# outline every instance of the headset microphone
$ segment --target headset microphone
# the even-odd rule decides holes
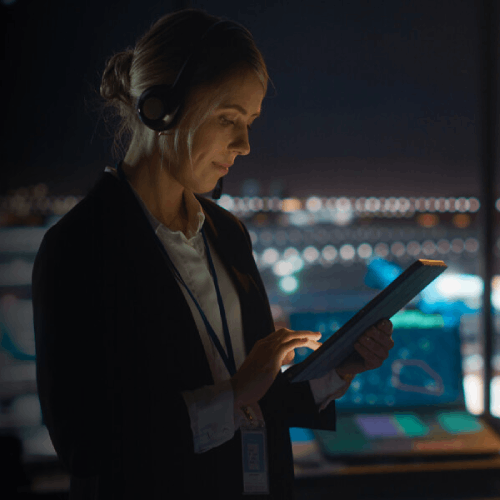
[[[212,193],[212,199],[220,199],[222,191],[223,185],[223,177],[221,177],[218,182]]]

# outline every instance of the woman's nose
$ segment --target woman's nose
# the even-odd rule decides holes
[[[230,149],[236,151],[241,155],[248,155],[250,152],[249,136],[248,131],[245,127],[245,130],[242,130],[237,136],[231,145]]]

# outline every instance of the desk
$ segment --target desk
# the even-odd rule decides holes
[[[442,500],[463,499],[474,500],[493,499],[500,500],[500,456],[486,459],[416,463],[385,463],[365,465],[349,465],[339,462],[329,462],[322,456],[317,443],[292,443],[295,468],[295,482],[297,489],[297,500],[312,499],[317,500],[339,498],[343,500],[382,499],[396,498],[401,499],[424,500],[438,499]]]

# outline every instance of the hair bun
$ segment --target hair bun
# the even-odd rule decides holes
[[[112,56],[107,62],[102,78],[100,89],[101,96],[109,101],[118,100],[126,104],[132,104],[132,99],[130,95],[130,73],[133,57],[133,51],[129,50],[124,52],[120,52]]]

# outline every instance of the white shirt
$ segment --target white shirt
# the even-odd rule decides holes
[[[241,411],[234,412],[234,396],[230,380],[231,376],[209,335],[198,309],[184,286],[178,284],[188,303],[196,323],[214,381],[214,385],[202,387],[196,390],[181,392],[188,409],[194,441],[194,453],[203,453],[231,439],[245,417]],[[172,231],[153,216],[136,191],[132,189],[152,226],[167,251],[170,258],[198,303],[216,334],[222,346],[227,353],[215,287],[206,255],[204,242],[201,232],[205,219],[202,207],[192,192],[184,191],[184,196],[188,217],[188,237],[181,231]],[[241,312],[238,294],[214,247],[207,238],[210,251],[216,272],[227,319],[235,361],[236,369],[241,366],[247,355],[244,343]],[[331,400],[341,397],[350,386],[339,377],[334,369],[323,378],[309,381],[315,402],[323,410]],[[263,418],[257,402],[252,409],[257,418]],[[116,169],[107,166],[104,170],[119,178]]]

